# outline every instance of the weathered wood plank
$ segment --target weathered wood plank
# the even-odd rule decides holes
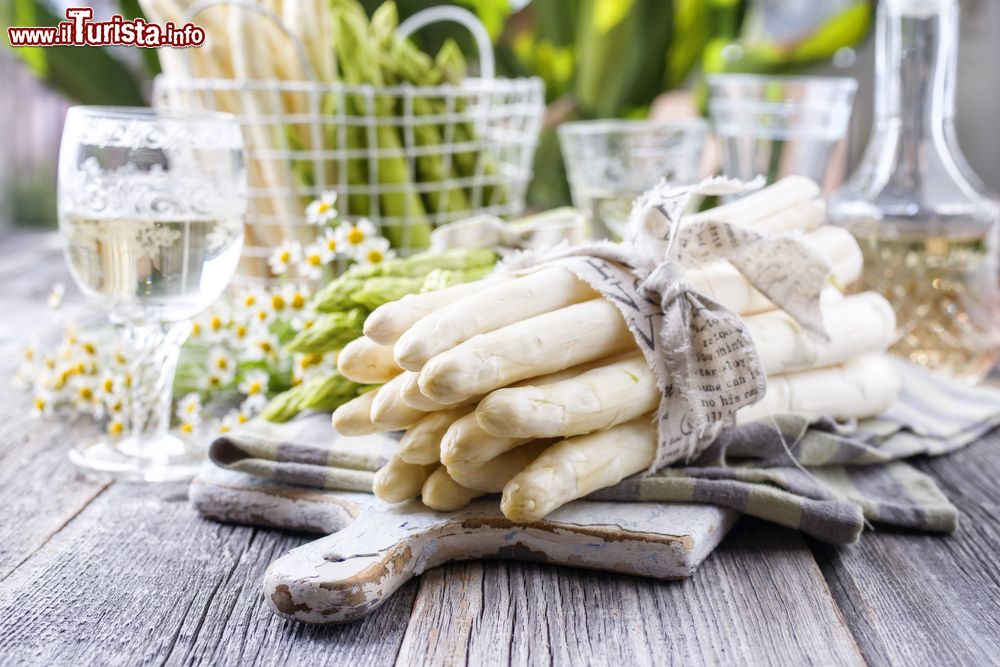
[[[804,542],[797,534],[745,519],[702,566],[692,579],[680,582],[659,582],[639,578],[525,563],[475,562],[448,566],[424,573],[397,664],[538,664],[542,663],[571,664],[861,664],[861,657]]]
[[[997,518],[1000,496],[1000,434],[994,434],[953,455],[921,462],[918,466],[934,476],[962,513],[959,530],[953,536],[935,536],[882,529],[865,535],[858,545],[839,550],[820,545],[813,545],[820,565],[866,660],[872,664],[924,665],[951,664],[982,664],[996,661],[1000,655],[1000,523]]]
[[[219,524],[201,519],[187,503],[183,485],[155,486],[114,484],[0,585],[0,655],[7,664],[204,664],[215,665],[335,663],[391,664],[401,643],[416,586],[405,587],[393,601],[362,623],[336,628],[313,628],[283,621],[266,610],[259,589],[265,566],[281,553],[312,537],[280,532]]]

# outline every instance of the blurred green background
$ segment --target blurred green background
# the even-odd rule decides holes
[[[567,120],[613,117],[644,117],[666,98],[666,108],[694,114],[704,109],[704,75],[720,71],[794,73],[829,64],[849,65],[857,59],[855,49],[867,41],[875,9],[869,0],[679,0],[460,0],[453,2],[479,14],[494,40],[500,73],[505,76],[540,76],[546,84],[548,111],[535,165],[536,178],[529,193],[529,207],[546,208],[569,202],[569,193],[553,127]],[[54,163],[60,113],[68,103],[133,105],[145,103],[158,66],[155,52],[141,49],[76,47],[11,49],[6,43],[0,58],[0,88],[18,93],[4,95],[3,126],[22,145],[28,132],[17,129],[51,114],[50,126],[41,130],[40,155],[30,155],[32,148],[0,146],[8,161],[2,200],[8,218],[22,224],[52,224],[54,220]],[[4,0],[0,9],[1,25],[53,25],[71,3],[64,0]],[[472,53],[472,42],[459,26],[441,24],[420,32],[416,38],[432,51],[445,37],[454,36]],[[138,0],[106,0],[90,3],[98,17],[114,13],[140,15]],[[441,2],[426,0],[398,0],[401,17]],[[24,99],[31,95],[44,97],[46,111],[28,119],[38,101]],[[53,91],[46,99],[25,72]],[[370,13],[380,0],[363,0]]]

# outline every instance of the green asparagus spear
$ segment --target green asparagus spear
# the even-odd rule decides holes
[[[318,318],[312,326],[300,332],[287,346],[288,352],[299,353],[321,354],[340,349],[349,342],[362,335],[362,326],[367,313],[362,308],[355,308],[345,312],[335,312],[326,314]]]
[[[383,233],[396,248],[419,249],[428,245],[431,228],[423,203],[413,184],[399,136],[395,127],[380,122],[373,130],[375,146],[368,147],[378,149],[377,170],[378,183],[383,191],[380,198],[383,213],[404,223],[385,227]],[[382,86],[384,82],[377,63],[378,53],[368,35],[367,23],[356,12],[340,10],[338,18],[339,28],[336,46],[343,79],[347,84],[366,84]],[[369,99],[357,94],[346,99],[354,116],[364,116],[370,113],[381,119],[392,117],[395,112],[392,99],[384,95],[376,95],[370,101],[374,108],[368,108]]]
[[[350,381],[337,371],[333,371],[330,375],[313,379],[275,396],[262,411],[261,416],[268,421],[281,423],[286,422],[304,410],[331,411],[362,393],[369,387]]]
[[[494,267],[475,267],[463,270],[449,270],[437,269],[427,274],[422,283],[419,291],[422,293],[446,288],[458,284],[478,280],[484,277],[492,271]]]

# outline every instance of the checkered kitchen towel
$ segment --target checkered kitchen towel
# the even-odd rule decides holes
[[[846,544],[856,541],[867,521],[936,532],[951,532],[957,527],[958,513],[933,480],[904,461],[908,456],[945,454],[965,446],[1000,424],[1000,391],[989,388],[971,388],[903,362],[898,362],[904,388],[897,402],[879,417],[848,424],[787,414],[735,427],[724,433],[709,450],[690,466],[665,468],[654,475],[638,475],[589,496],[594,500],[708,503],[727,507],[799,530],[829,543]],[[281,426],[254,422],[212,443],[211,460],[223,467],[287,483],[342,490],[371,490],[372,475],[391,453],[395,443],[388,437],[338,438],[332,431],[327,414],[312,414]]]

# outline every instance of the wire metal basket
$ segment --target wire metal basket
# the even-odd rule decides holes
[[[510,218],[521,214],[544,112],[544,86],[539,78],[509,79],[495,77],[493,55],[486,30],[473,14],[451,5],[421,11],[400,25],[397,32],[405,37],[429,23],[455,20],[471,30],[480,50],[480,78],[467,78],[457,85],[419,86],[375,86],[316,82],[300,44],[296,45],[309,80],[301,81],[254,81],[223,79],[157,77],[154,86],[154,105],[233,112],[243,126],[246,139],[250,186],[244,257],[240,270],[244,277],[268,277],[266,259],[280,242],[291,239],[307,244],[315,238],[318,229],[306,223],[304,211],[308,202],[331,190],[337,191],[340,218],[368,217],[393,244],[397,252],[403,255],[426,246],[426,229],[481,213]],[[295,39],[268,10],[244,0],[210,0],[192,5],[189,18],[212,5],[236,5],[269,15],[294,43]]]

